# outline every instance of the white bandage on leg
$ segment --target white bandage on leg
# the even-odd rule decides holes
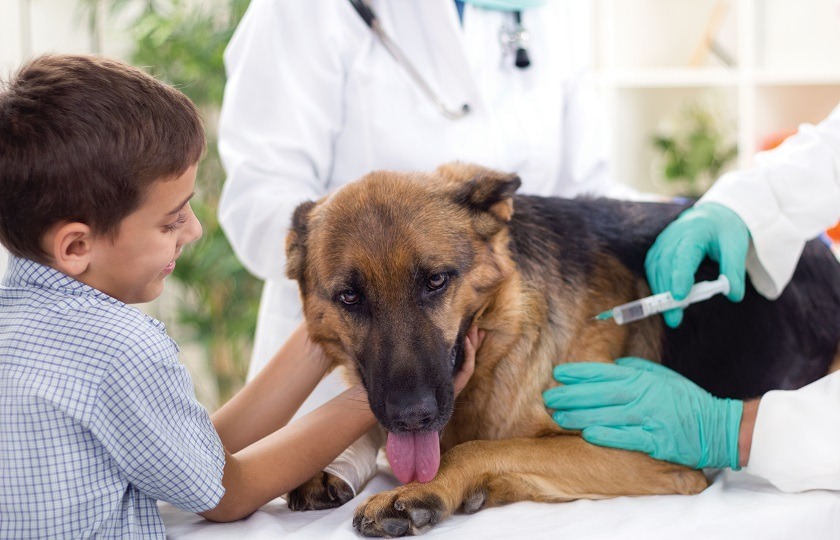
[[[352,488],[354,497],[360,492],[362,487],[375,473],[377,469],[377,459],[378,451],[385,441],[385,433],[379,426],[375,426],[351,445],[330,464],[323,471],[332,474],[345,481]]]

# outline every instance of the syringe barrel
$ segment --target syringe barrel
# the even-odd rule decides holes
[[[666,292],[644,298],[618,306],[613,309],[613,317],[618,325],[625,324],[639,320],[667,309],[674,304],[673,298],[669,292]]]
[[[674,300],[670,292],[660,293],[615,307],[612,311],[615,322],[620,325],[626,324],[656,314],[672,309],[684,309],[689,305],[710,298],[716,294],[728,294],[730,287],[728,280],[723,274],[716,280],[697,283],[691,288],[688,296],[680,301]]]
[[[622,325],[646,317],[643,305],[641,300],[638,300],[613,308],[612,312],[613,318],[617,324]]]

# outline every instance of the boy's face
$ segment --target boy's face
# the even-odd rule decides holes
[[[184,246],[200,238],[202,229],[188,202],[193,195],[197,166],[193,165],[177,179],[158,181],[150,186],[140,207],[120,222],[117,238],[96,237],[91,253],[90,263],[86,271],[77,278],[81,281],[127,304],[148,302],[158,297],[162,293],[164,280],[172,272]]]

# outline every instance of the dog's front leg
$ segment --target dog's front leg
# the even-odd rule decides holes
[[[384,431],[377,425],[350,446],[325,469],[303,484],[288,493],[286,497],[289,508],[296,511],[321,510],[338,507],[352,499],[377,470],[376,462],[378,451],[385,441]]]
[[[372,496],[355,510],[354,525],[365,536],[398,536],[419,534],[458,510],[471,514],[488,506],[525,500],[545,502],[561,502],[584,498],[597,499],[631,495],[668,494],[695,494],[706,488],[707,482],[702,472],[652,459],[644,454],[599,447],[587,443],[575,435],[560,435],[542,438],[523,438],[488,441],[470,441],[454,447],[442,456],[441,467],[434,480],[425,484],[412,483]]]

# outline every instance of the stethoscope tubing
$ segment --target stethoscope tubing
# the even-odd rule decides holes
[[[449,119],[454,120],[462,118],[468,114],[470,110],[469,105],[465,103],[458,109],[450,109],[437,95],[426,82],[425,80],[399,48],[382,29],[378,19],[374,18],[370,25],[371,30],[379,39],[385,48],[398,64],[400,64],[442,115]]]
[[[470,111],[469,105],[465,103],[458,109],[451,109],[442,101],[399,48],[382,28],[377,17],[370,7],[362,0],[349,0],[353,7],[396,62],[407,72],[410,77],[433,104],[438,111],[445,117],[451,120],[455,120],[465,117]]]

